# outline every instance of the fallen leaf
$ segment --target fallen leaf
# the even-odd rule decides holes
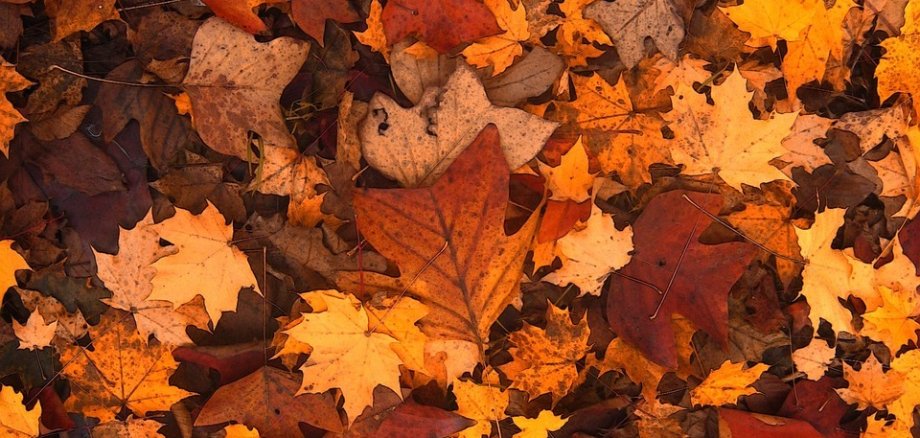
[[[113,0],[79,0],[75,1],[59,0],[48,0],[45,5],[48,14],[53,20],[53,42],[56,42],[74,33],[81,31],[89,31],[104,21],[120,19]]]
[[[769,367],[764,364],[758,364],[746,369],[744,363],[735,364],[726,360],[718,369],[714,370],[697,386],[691,390],[690,395],[693,405],[718,406],[729,404],[735,404],[740,396],[755,394],[757,390],[751,386]]]
[[[901,34],[895,38],[887,38],[880,43],[885,52],[878,64],[875,74],[878,79],[878,91],[880,98],[886,98],[896,92],[905,92],[916,96],[920,91],[920,74],[912,67],[920,62],[920,53],[914,49],[920,42],[920,6],[913,2],[908,2],[904,11],[905,23],[900,30]],[[920,113],[920,99],[913,99],[913,107],[915,112]]]
[[[797,370],[804,373],[808,379],[817,381],[822,378],[825,374],[831,361],[834,359],[836,350],[835,348],[828,347],[827,343],[819,338],[815,338],[806,347],[795,350],[792,355],[793,360]]]
[[[648,37],[653,40],[659,50],[671,60],[678,61],[678,47],[684,37],[684,23],[671,0],[621,0],[616,2],[596,1],[587,6],[584,11],[584,16],[595,20],[613,40],[620,58],[628,69],[636,66],[645,56],[645,41]]]
[[[882,410],[887,405],[899,399],[906,392],[905,381],[905,375],[894,369],[886,373],[874,355],[870,355],[858,371],[848,363],[843,368],[843,376],[849,383],[849,387],[836,390],[841,398],[849,403],[855,403],[859,409],[865,409],[872,406]]]
[[[474,425],[458,433],[461,438],[480,438],[484,435],[491,435],[492,423],[505,418],[504,412],[508,408],[509,400],[507,392],[492,385],[478,385],[472,382],[457,380],[452,383],[452,390],[456,398],[458,414],[476,421]]]
[[[913,318],[920,315],[920,300],[917,295],[916,289],[905,289],[897,288],[893,290],[884,286],[878,286],[882,301],[882,305],[876,309],[863,315],[864,327],[860,330],[860,334],[882,342],[893,352],[900,350],[901,346],[917,339],[916,331],[920,329],[920,325]]]
[[[20,325],[15,319],[13,322],[13,330],[19,340],[19,349],[38,350],[50,346],[58,326],[58,322],[51,322],[47,324],[41,314],[37,311],[33,311],[30,315],[25,325]]]
[[[4,298],[8,289],[17,284],[15,274],[17,270],[29,270],[29,266],[19,253],[12,249],[14,241],[10,240],[0,240],[0,301]]]
[[[542,438],[552,436],[552,432],[558,430],[564,426],[567,421],[560,416],[555,415],[551,410],[541,410],[537,417],[532,419],[520,416],[512,417],[514,424],[522,431],[512,436],[512,438]]]
[[[37,404],[31,409],[27,410],[24,404],[25,400],[23,395],[18,393],[10,386],[2,386],[0,389],[0,430],[7,436],[14,438],[30,438],[39,436],[40,425],[39,421],[42,411],[41,405]]]
[[[383,28],[388,42],[392,45],[401,41],[409,36],[416,36],[440,53],[444,53],[465,42],[471,42],[483,37],[499,34],[501,30],[490,10],[483,4],[475,0],[401,0],[397,2],[387,2],[382,11]],[[446,33],[444,29],[452,29]]]
[[[462,53],[469,63],[480,68],[492,66],[492,77],[505,71],[524,50],[520,43],[528,40],[530,36],[526,15],[526,6],[517,3],[513,8],[507,0],[484,0],[484,4],[492,11],[499,26],[504,32],[498,35],[485,37],[477,40],[465,48]]]
[[[13,138],[15,125],[27,120],[21,115],[6,98],[6,93],[10,92],[19,91],[29,87],[33,84],[17,72],[14,65],[2,62],[0,66],[0,98],[0,128],[0,152],[9,157],[9,142]]]

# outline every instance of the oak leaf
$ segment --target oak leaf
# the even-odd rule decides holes
[[[415,107],[407,110],[401,107],[392,99],[380,93],[376,94],[369,103],[369,114],[359,128],[365,158],[371,166],[409,188],[430,185],[441,176],[487,124],[494,123],[500,132],[505,158],[512,169],[519,167],[531,159],[538,153],[557,125],[517,109],[497,107],[491,104],[476,74],[469,66],[459,65],[443,89],[429,88]]]
[[[4,62],[0,62],[0,152],[7,157],[9,156],[9,142],[13,138],[15,125],[27,120],[12,105],[6,98],[6,93],[10,92],[19,91],[27,88],[33,84],[17,72],[14,65]]]
[[[862,363],[861,368],[857,371],[848,363],[843,368],[843,376],[849,383],[849,387],[836,390],[842,399],[849,403],[856,403],[859,409],[865,409],[871,406],[881,409],[900,398],[908,388],[905,385],[905,376],[902,372],[895,370],[884,372],[882,366],[873,354],[868,359]]]
[[[172,348],[162,344],[148,344],[146,338],[139,335],[129,313],[111,310],[102,316],[100,324],[91,328],[92,350],[75,344],[61,351],[61,362],[67,364],[61,373],[70,380],[72,393],[65,403],[68,410],[80,412],[88,416],[99,418],[103,422],[114,420],[119,411],[126,409],[135,414],[142,416],[152,411],[166,411],[173,404],[193,393],[169,385],[168,381],[178,365],[172,356]]]
[[[535,222],[532,218],[514,235],[506,236],[503,225],[508,197],[509,170],[499,145],[499,131],[491,124],[466,149],[432,187],[420,189],[369,190],[355,194],[355,210],[360,231],[380,253],[398,264],[403,277],[395,282],[387,276],[364,274],[364,281],[370,286],[389,284],[387,289],[397,294],[408,292],[429,307],[429,313],[421,321],[421,328],[431,339],[455,342],[468,346],[463,351],[483,361],[490,328],[518,291],[517,286],[529,242],[535,229]],[[460,345],[454,345],[451,354],[460,354]]]
[[[21,325],[15,319],[13,322],[13,330],[19,340],[19,349],[38,350],[50,346],[58,325],[57,321],[46,323],[42,315],[37,311],[33,311],[30,315],[25,325]]]
[[[200,294],[204,299],[204,305],[210,319],[216,326],[224,311],[236,310],[239,290],[248,286],[259,292],[258,284],[245,255],[231,243],[233,227],[227,224],[218,210],[209,203],[207,207],[198,217],[185,210],[177,209],[175,215],[155,227],[158,236],[176,246],[176,253],[157,259],[151,266],[157,271],[152,279],[153,289],[146,299],[150,301],[168,301],[177,306],[190,302]]]
[[[726,360],[718,369],[714,370],[697,386],[691,390],[690,395],[693,405],[718,406],[735,403],[739,397],[753,394],[758,391],[751,386],[770,366],[760,363],[746,369],[744,363],[735,364]]]
[[[514,361],[502,367],[512,381],[511,388],[522,390],[534,398],[546,393],[550,393],[554,402],[566,395],[577,384],[578,376],[576,362],[582,359],[590,348],[588,344],[589,331],[587,319],[572,325],[568,310],[559,308],[549,303],[546,313],[546,326],[544,330],[525,322],[523,329],[510,333],[508,339],[514,346],[508,349]]]
[[[673,369],[678,365],[673,331],[671,325],[671,314],[678,313],[685,316],[697,327],[704,330],[724,345],[728,340],[728,293],[755,254],[755,246],[746,242],[733,242],[716,245],[704,245],[698,242],[699,235],[711,221],[704,213],[717,214],[722,200],[718,195],[672,191],[654,197],[633,225],[634,252],[629,263],[610,279],[607,306],[607,317],[613,330],[626,341],[637,347],[653,361]]]
[[[645,56],[645,40],[650,37],[661,52],[674,61],[678,61],[678,48],[684,37],[684,23],[671,0],[619,0],[614,2],[596,1],[585,8],[584,13],[585,17],[594,19],[613,40],[620,58],[628,69],[636,66]]]
[[[278,38],[267,43],[259,43],[249,34],[217,18],[211,18],[200,26],[194,38],[189,69],[182,85],[191,99],[194,124],[205,143],[217,152],[238,157],[244,160],[254,160],[249,148],[249,131],[257,132],[266,143],[282,147],[294,148],[297,143],[286,128],[279,101],[284,87],[291,81],[306,59],[310,44],[286,37]]]
[[[382,11],[383,26],[387,41],[392,45],[401,41],[409,36],[416,36],[440,53],[445,53],[463,43],[473,41],[483,37],[499,34],[501,30],[489,8],[475,0],[401,0],[397,2],[387,2]]]
[[[39,420],[42,412],[41,404],[37,404],[31,409],[27,410],[24,404],[25,400],[23,395],[18,393],[10,386],[0,386],[0,431],[5,436],[13,438],[27,438],[38,437],[40,434]]]
[[[709,105],[704,96],[685,86],[679,86],[672,100],[674,109],[663,115],[675,133],[675,143],[671,150],[671,156],[674,162],[686,166],[684,170],[687,174],[702,175],[717,173],[726,183],[740,191],[743,183],[757,188],[762,183],[777,179],[784,180],[789,178],[768,162],[784,153],[780,141],[786,136],[795,120],[796,114],[772,114],[769,120],[755,120],[748,107],[748,102],[753,94],[747,91],[745,79],[737,72],[733,72],[721,86],[713,87],[711,95],[715,105]]]
[[[345,399],[344,409],[351,423],[368,406],[373,406],[374,387],[381,385],[400,395],[399,366],[402,362],[391,346],[398,341],[394,337],[375,331],[377,327],[371,325],[366,311],[355,297],[332,290],[305,293],[301,295],[316,311],[314,304],[326,307],[323,311],[302,314],[302,321],[285,332],[292,338],[312,346],[312,351],[307,362],[300,368],[303,373],[303,382],[297,394],[321,393],[333,388],[340,388]]]
[[[521,416],[512,417],[514,424],[522,431],[512,436],[512,438],[542,438],[552,436],[552,432],[560,429],[566,424],[567,420],[561,417],[556,415],[550,410],[542,410],[536,418],[529,418]]]

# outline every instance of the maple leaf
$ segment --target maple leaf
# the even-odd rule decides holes
[[[757,188],[762,183],[787,177],[768,162],[784,153],[780,141],[786,136],[795,120],[796,114],[772,114],[769,120],[755,120],[748,109],[748,102],[753,94],[747,91],[745,79],[736,71],[729,76],[721,86],[713,87],[711,94],[714,105],[709,105],[704,96],[685,86],[679,86],[672,100],[673,110],[663,115],[675,133],[675,145],[670,149],[673,162],[685,165],[684,172],[695,175],[717,173],[727,184],[741,191],[743,183]]]
[[[880,98],[884,99],[896,92],[906,92],[916,96],[920,95],[920,73],[913,67],[920,64],[920,53],[916,49],[920,41],[920,6],[915,2],[908,2],[904,11],[905,22],[900,30],[901,34],[895,38],[889,38],[882,41],[881,46],[886,50],[878,64],[875,74],[878,80],[878,91]],[[920,99],[913,98],[913,106],[915,113],[920,113]]]
[[[259,292],[258,284],[245,255],[231,244],[233,226],[226,224],[224,218],[210,202],[201,215],[196,216],[185,210],[177,209],[176,215],[159,224],[156,229],[158,236],[176,246],[176,253],[158,259],[151,265],[156,271],[152,280],[153,288],[146,301],[168,301],[177,306],[190,302],[200,294],[204,299],[204,305],[210,319],[216,326],[224,311],[236,310],[239,290],[248,286]]]
[[[857,5],[849,0],[836,1],[829,9],[824,7],[823,2],[810,0],[806,0],[807,8],[816,10],[808,26],[804,31],[801,39],[787,42],[788,53],[783,58],[782,68],[784,77],[790,94],[794,96],[801,85],[812,80],[821,81],[825,76],[829,62],[844,63],[844,28],[843,23],[848,12]],[[839,83],[834,83],[836,89],[843,89],[845,84]],[[797,6],[798,2],[791,2]]]
[[[205,143],[215,151],[247,160],[254,158],[249,148],[249,131],[257,132],[266,143],[282,147],[296,148],[296,142],[286,127],[279,102],[282,90],[293,78],[306,59],[310,44],[286,37],[279,38],[267,43],[259,43],[248,34],[217,18],[211,18],[201,25],[194,37],[189,70],[182,84],[191,99],[194,124]]]
[[[718,369],[714,370],[697,386],[691,390],[690,397],[694,405],[705,405],[718,406],[735,403],[739,397],[753,394],[757,392],[751,385],[770,367],[764,364],[758,364],[746,369],[744,363],[735,364],[725,360]]]
[[[505,32],[499,35],[482,38],[465,48],[462,53],[469,63],[478,67],[492,66],[492,76],[502,73],[513,63],[514,59],[523,53],[523,49],[520,43],[529,39],[530,34],[526,17],[527,13],[524,5],[518,4],[513,9],[507,0],[485,0],[484,4],[490,9],[495,16],[499,26]]]
[[[89,31],[104,21],[120,19],[113,0],[81,0],[77,1],[59,0],[47,0],[45,6],[48,14],[53,20],[53,42],[56,42],[74,33],[81,31]]]
[[[603,52],[592,45],[592,42],[607,45],[613,45],[613,43],[596,21],[583,15],[585,7],[596,0],[565,0],[559,6],[560,11],[566,16],[558,25],[557,36],[558,40],[556,47],[563,55],[569,58],[567,64],[571,67],[587,64],[587,58],[599,57]]]
[[[542,280],[561,286],[572,284],[578,286],[582,294],[599,295],[608,275],[613,271],[621,268],[629,262],[632,245],[633,233],[631,227],[620,231],[615,228],[612,215],[603,213],[597,206],[592,206],[591,214],[584,229],[570,232],[556,242],[555,252],[562,260],[562,267],[545,276]]]
[[[145,338],[140,336],[128,313],[111,310],[102,316],[100,324],[91,328],[90,333],[93,341],[91,350],[77,345],[71,345],[61,351],[61,362],[67,364],[61,373],[70,380],[72,393],[65,404],[68,409],[98,418],[103,422],[114,420],[119,411],[126,409],[138,415],[144,415],[148,412],[169,410],[170,406],[193,393],[169,385],[168,381],[177,366],[172,356],[172,347],[160,344],[148,344]]]
[[[916,390],[920,387],[920,350],[913,350],[905,353],[891,361],[891,369],[885,379],[877,381],[877,384],[884,384],[889,373],[900,373],[903,378],[903,392],[895,401],[888,403],[888,410],[897,417],[892,429],[899,434],[891,436],[904,437],[913,436],[910,430],[913,423],[913,412],[920,403],[920,391]],[[896,382],[897,377],[891,376]]]
[[[325,0],[293,0],[291,3],[291,14],[296,24],[321,45],[323,44],[325,29],[325,23],[327,19],[331,19],[341,23],[352,23],[360,20],[360,15],[355,11],[351,7],[347,1]]]
[[[383,8],[379,0],[373,0],[370,5],[369,13],[366,22],[367,30],[363,32],[354,32],[355,37],[360,43],[368,46],[373,50],[383,55],[385,60],[390,61],[389,54],[389,49],[382,22]]]
[[[520,416],[512,417],[514,424],[522,431],[512,436],[512,438],[542,438],[552,436],[552,432],[560,429],[566,424],[567,420],[554,414],[549,410],[542,410],[536,418],[529,418]]]
[[[305,293],[301,295],[316,310],[318,306],[326,306],[324,311],[302,314],[302,321],[285,332],[292,338],[309,345],[313,348],[308,360],[301,368],[303,375],[303,382],[297,394],[320,393],[332,388],[340,388],[345,399],[344,409],[351,423],[368,406],[373,406],[374,387],[381,385],[400,395],[399,374],[400,358],[390,346],[398,341],[391,336],[373,331],[377,328],[371,326],[366,312],[355,297],[332,290]]]
[[[502,368],[512,381],[511,388],[518,389],[527,392],[533,399],[545,393],[550,393],[554,402],[566,394],[577,384],[578,373],[574,364],[586,355],[589,349],[588,341],[589,333],[587,320],[582,320],[575,324],[571,324],[568,310],[560,309],[549,303],[546,313],[546,329],[541,329],[526,322],[521,330],[512,333],[507,337],[513,345],[509,350],[514,360]]]
[[[550,199],[559,200],[571,200],[577,202],[583,202],[590,198],[589,191],[594,184],[595,176],[589,170],[589,158],[580,137],[571,148],[561,157],[561,163],[557,166],[549,166],[539,161],[540,172],[546,179],[547,188],[551,191]]]
[[[894,290],[880,285],[879,289],[883,303],[881,307],[863,315],[864,327],[860,330],[860,334],[883,342],[893,352],[898,351],[902,345],[918,338],[916,332],[920,326],[913,318],[920,315],[920,300],[917,296],[916,290],[906,290],[899,288]]]
[[[815,0],[786,0],[779,2],[767,0],[748,0],[738,6],[720,8],[723,12],[737,24],[740,29],[751,34],[747,44],[754,47],[769,46],[776,50],[777,40],[794,41],[799,41],[810,25],[814,22],[813,17],[823,6],[822,2]]]
[[[16,242],[10,240],[0,240],[0,300],[2,300],[9,288],[18,284],[15,276],[16,270],[27,270],[31,269],[19,253],[12,249],[12,244]]]
[[[9,142],[13,138],[15,125],[27,120],[21,115],[6,98],[6,93],[10,92],[19,91],[29,87],[33,84],[16,71],[15,66],[4,61],[0,61],[0,151],[4,156],[9,156]]]
[[[499,131],[491,124],[466,149],[432,187],[419,189],[369,190],[355,194],[355,208],[359,229],[371,244],[386,257],[397,262],[403,277],[395,284],[389,277],[365,274],[364,279],[369,286],[390,284],[388,290],[398,293],[407,291],[429,307],[430,312],[421,321],[422,330],[433,340],[462,341],[470,348],[454,347],[453,355],[469,354],[481,361],[489,335],[489,329],[514,296],[528,245],[535,228],[535,220],[530,220],[514,236],[506,236],[503,225],[508,194],[509,170],[499,146]]]
[[[25,325],[20,325],[15,319],[13,322],[13,330],[19,340],[19,349],[38,350],[50,346],[51,342],[55,335],[58,324],[57,322],[51,322],[47,324],[42,315],[37,311],[33,311],[30,315]]]
[[[797,371],[804,372],[808,379],[813,380],[819,380],[825,373],[830,363],[835,357],[836,349],[828,347],[827,343],[819,338],[815,338],[806,347],[795,350],[792,355]]]
[[[267,437],[278,437],[298,433],[298,422],[304,422],[328,431],[339,432],[343,429],[331,394],[312,394],[294,395],[300,386],[297,376],[277,369],[266,366],[236,381],[220,387],[214,393],[205,403],[195,420],[195,426],[203,426],[219,424],[229,421],[235,421],[254,427]]]
[[[670,318],[671,313],[679,313],[724,344],[728,339],[728,292],[755,254],[755,247],[747,242],[734,242],[717,245],[703,245],[697,242],[699,235],[711,221],[702,210],[714,215],[721,203],[721,197],[717,195],[674,191],[655,196],[633,225],[635,251],[629,263],[610,279],[607,313],[611,328],[626,341],[637,347],[653,361],[671,368],[678,367]],[[684,196],[696,203],[691,205]]]
[[[657,387],[663,376],[669,372],[667,368],[645,358],[639,350],[627,343],[621,338],[617,338],[609,343],[602,359],[598,360],[590,355],[585,366],[597,368],[601,374],[613,370],[623,370],[631,381],[642,385],[642,395],[649,406],[657,406]],[[682,364],[677,373],[684,378],[689,375]],[[686,342],[682,349],[689,350],[690,343]],[[688,334],[692,336],[693,332],[689,330]]]
[[[152,213],[148,213],[132,230],[120,230],[118,255],[110,255],[93,250],[98,270],[97,276],[113,294],[112,298],[102,300],[108,305],[118,309],[131,312],[142,338],[146,339],[152,334],[162,343],[173,345],[191,344],[191,341],[186,333],[186,327],[192,325],[202,328],[207,328],[209,318],[201,302],[194,300],[175,309],[170,301],[147,300],[153,291],[153,280],[158,270],[152,266],[160,259],[176,253],[176,247],[161,247],[159,241],[158,226],[153,224]]]
[[[663,123],[659,118],[636,111],[633,106],[624,79],[619,81],[613,87],[596,73],[591,77],[571,76],[578,97],[574,102],[559,103],[560,111],[551,117],[575,128],[579,131],[587,147],[598,160],[605,172],[616,171],[627,187],[637,187],[643,183],[652,182],[648,168],[652,163],[670,163],[666,150],[668,143],[662,136],[661,131]]]
[[[369,321],[369,327],[374,327],[375,333],[379,333],[393,337],[398,343],[391,345],[403,364],[410,370],[426,371],[425,362],[425,346],[427,339],[416,324],[421,318],[428,314],[428,307],[413,299],[405,297],[389,297],[378,295],[373,298],[365,308],[367,312]]]
[[[39,421],[42,411],[41,405],[37,404],[31,409],[27,410],[24,404],[24,395],[17,393],[11,386],[0,386],[0,431],[6,436],[13,438],[30,438],[39,436]]]
[[[490,435],[492,423],[506,418],[504,412],[508,408],[509,402],[508,393],[493,385],[479,385],[473,382],[457,380],[452,383],[452,390],[456,398],[458,414],[476,421],[474,425],[458,433],[461,438],[480,438],[484,435]]]
[[[886,405],[899,399],[905,392],[905,375],[895,369],[886,373],[874,355],[870,355],[868,359],[862,363],[861,368],[857,371],[849,364],[845,365],[843,369],[844,378],[849,382],[849,387],[836,390],[841,398],[849,403],[856,403],[859,409],[865,409],[870,406],[880,409],[884,409]]]
[[[369,104],[368,116],[359,128],[364,156],[368,163],[388,177],[395,179],[407,187],[428,186],[441,176],[487,124],[494,123],[501,134],[505,158],[512,169],[519,167],[531,159],[538,153],[557,125],[517,109],[498,107],[491,104],[476,74],[469,66],[459,65],[443,89],[431,88],[427,89],[419,104],[410,109],[403,109],[394,100],[380,93],[374,95]]]
[[[317,163],[315,158],[302,155],[298,150],[269,144],[264,144],[260,165],[261,178],[252,184],[259,192],[291,197],[288,209],[288,219],[294,224],[310,228],[315,226],[324,218],[321,209],[325,193],[318,193],[317,186],[323,184],[327,186],[331,185],[326,175]]]
[[[614,2],[596,1],[585,8],[585,17],[596,20],[614,42],[621,59],[628,69],[636,66],[645,56],[645,40],[650,37],[662,53],[672,60],[678,60],[678,47],[684,37],[684,23],[671,0],[619,0]]]
[[[202,0],[216,15],[229,23],[242,29],[249,33],[254,34],[267,30],[267,26],[252,10],[267,1],[265,0]]]
[[[16,288],[16,290],[24,306],[31,312],[38,312],[46,323],[57,323],[57,329],[55,333],[59,340],[67,342],[73,342],[85,335],[89,326],[79,309],[72,309],[75,311],[68,311],[67,307],[55,298],[46,296],[40,292]]]
[[[386,39],[392,44],[398,43],[409,36],[416,36],[440,53],[444,53],[465,42],[470,42],[486,36],[499,34],[501,30],[489,8],[476,0],[401,0],[394,2],[387,2],[382,11],[382,19]],[[452,29],[447,33],[445,29]]]

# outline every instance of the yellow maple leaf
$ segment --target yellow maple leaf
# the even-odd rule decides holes
[[[70,345],[61,351],[61,362],[65,365],[62,372],[70,382],[73,394],[64,402],[68,411],[81,412],[87,416],[99,418],[102,422],[112,421],[123,408],[141,417],[151,411],[167,411],[175,403],[193,393],[170,385],[168,380],[178,365],[172,355],[172,347],[163,344],[149,343],[140,335],[128,313],[110,309],[102,316],[100,324],[90,328],[93,350],[77,345]]]
[[[530,38],[527,19],[527,12],[524,5],[517,4],[513,9],[507,0],[484,0],[484,4],[492,11],[500,28],[505,31],[503,34],[484,37],[467,46],[462,53],[469,63],[479,67],[493,66],[492,75],[497,75],[503,72],[513,63],[514,59],[522,54],[523,49],[520,43]]]
[[[906,392],[904,384],[905,378],[904,374],[896,370],[885,373],[881,365],[873,354],[863,364],[858,372],[849,364],[845,365],[843,371],[844,377],[849,383],[849,387],[836,390],[842,399],[848,403],[856,403],[859,409],[865,409],[871,406],[881,409],[885,408],[888,404],[897,400]]]
[[[324,199],[325,193],[318,193],[317,189],[319,185],[331,186],[326,174],[316,161],[316,157],[305,156],[296,149],[281,147],[270,144],[264,144],[259,170],[261,178],[252,185],[258,192],[290,197],[287,215],[291,223],[308,228],[316,226],[325,217],[320,209]]]
[[[916,67],[920,62],[920,50],[916,50],[920,43],[920,4],[916,2],[908,2],[904,11],[905,23],[901,29],[901,34],[895,38],[889,38],[881,42],[885,52],[878,64],[875,74],[878,80],[878,91],[880,98],[884,100],[896,92],[903,92],[910,93],[913,97],[913,105],[915,112],[920,113],[920,84],[920,72]]]
[[[12,438],[29,438],[38,437],[40,432],[39,423],[39,419],[42,411],[41,406],[37,403],[31,410],[27,410],[24,404],[24,399],[23,395],[18,393],[8,386],[0,386],[0,435]]]
[[[577,384],[578,374],[575,363],[585,356],[590,347],[587,343],[589,335],[587,319],[572,325],[568,310],[558,308],[549,303],[546,313],[546,329],[541,329],[526,322],[521,330],[511,333],[508,338],[514,346],[508,349],[515,361],[501,367],[512,381],[511,388],[519,389],[528,393],[532,399],[546,393],[551,393],[554,402],[564,396]]]
[[[50,346],[51,342],[55,335],[58,324],[56,321],[47,324],[41,314],[37,311],[33,311],[30,315],[25,325],[19,324],[17,320],[13,320],[13,329],[16,336],[19,340],[19,349],[38,350]]]
[[[901,438],[912,437],[910,430],[913,425],[913,413],[916,406],[920,405],[920,350],[911,350],[892,360],[890,373],[900,373],[903,377],[903,384],[904,392],[895,400],[887,405],[888,412],[897,417],[892,427],[892,432],[889,436]]]
[[[920,325],[912,318],[920,315],[920,300],[915,290],[910,290],[899,288],[891,289],[885,286],[880,286],[879,290],[883,303],[880,307],[863,315],[864,325],[860,334],[883,342],[893,352],[897,352],[901,346],[917,338],[916,331],[920,329]]]
[[[458,408],[456,412],[460,415],[475,420],[476,424],[464,430],[459,433],[460,438],[480,438],[484,435],[490,435],[492,428],[492,422],[497,422],[505,418],[505,412],[509,403],[508,393],[493,385],[480,385],[467,381],[455,380],[452,385]]]
[[[211,320],[217,325],[223,311],[234,311],[237,305],[239,289],[251,286],[258,293],[258,284],[245,255],[231,244],[233,228],[210,202],[203,212],[197,216],[184,209],[176,209],[176,215],[156,226],[159,236],[177,247],[176,253],[161,258],[151,265],[157,270],[152,280],[153,290],[146,299],[168,301],[178,306],[189,302],[199,295],[203,296],[206,310]]]
[[[414,299],[406,297],[382,297],[378,295],[366,305],[369,322],[369,327],[373,328],[375,333],[381,333],[392,337],[399,342],[390,346],[396,352],[402,362],[408,369],[426,372],[425,361],[425,348],[427,341],[427,337],[416,324],[421,319],[428,314],[428,307]]]
[[[333,388],[340,388],[345,399],[344,409],[351,423],[368,406],[373,405],[373,392],[379,384],[401,396],[399,381],[401,359],[390,346],[398,341],[394,337],[375,331],[376,327],[370,325],[367,313],[355,297],[333,290],[324,290],[305,293],[301,295],[313,308],[315,312],[302,314],[302,321],[285,332],[292,338],[312,346],[312,351],[308,360],[300,369],[303,373],[303,382],[298,394],[309,393],[321,393]]]
[[[813,22],[813,17],[824,4],[818,0],[747,0],[739,6],[719,8],[742,30],[751,34],[747,44],[753,47],[771,46],[775,51],[777,40],[796,41],[801,39],[804,33]]]
[[[799,86],[812,80],[822,81],[827,70],[828,62],[832,60],[836,63],[842,63],[843,59],[844,39],[844,20],[850,9],[856,6],[851,0],[837,0],[830,9],[826,9],[822,1],[812,1],[808,3],[819,5],[801,39],[787,42],[788,51],[783,58],[782,69],[788,91],[790,96],[795,96]],[[842,89],[845,84],[835,83],[835,88]],[[744,8],[746,3],[738,8]]]
[[[21,122],[28,121],[12,105],[6,97],[6,93],[10,92],[19,91],[29,87],[33,84],[17,72],[15,66],[4,61],[0,61],[0,153],[9,157],[9,141],[13,138],[15,125]]]
[[[584,17],[584,8],[596,0],[565,0],[558,6],[565,17],[558,26],[557,35],[558,41],[555,48],[567,58],[569,67],[587,65],[587,58],[599,57],[604,52],[592,46],[592,42],[608,45],[614,44],[595,20]]]
[[[626,186],[633,188],[652,180],[648,168],[652,163],[670,163],[667,151],[669,143],[661,136],[662,120],[654,116],[635,111],[623,78],[613,87],[596,73],[589,77],[571,76],[578,98],[572,102],[559,103],[559,112],[551,117],[571,126],[579,131],[586,146],[598,160],[604,172],[617,172]]]
[[[560,429],[567,423],[567,419],[564,419],[560,416],[555,415],[551,410],[542,410],[537,417],[532,419],[521,416],[512,417],[514,424],[522,430],[511,438],[544,438],[552,435],[552,432]]]
[[[709,105],[703,95],[686,86],[679,86],[672,100],[673,110],[663,115],[676,135],[671,151],[671,156],[674,162],[685,166],[684,172],[692,175],[706,175],[716,172],[729,185],[741,191],[743,183],[757,188],[763,182],[789,179],[768,162],[786,152],[780,142],[788,133],[796,118],[796,114],[773,114],[769,120],[755,120],[747,106],[753,93],[747,91],[745,80],[737,70],[729,76],[722,85],[712,88],[711,95],[715,105]]]
[[[200,299],[195,299],[174,309],[173,304],[168,301],[148,300],[154,288],[152,280],[158,272],[152,265],[164,256],[175,254],[177,247],[162,247],[159,243],[158,225],[153,224],[152,212],[149,213],[131,229],[121,229],[119,235],[119,250],[116,256],[94,251],[97,267],[97,275],[108,290],[112,291],[112,297],[102,301],[110,306],[132,313],[142,338],[146,339],[152,334],[161,342],[173,345],[191,344],[191,340],[186,333],[186,326],[193,325],[206,330],[209,318]]]
[[[582,202],[590,198],[589,191],[594,183],[594,173],[589,173],[589,158],[580,136],[576,142],[561,158],[561,163],[555,167],[539,162],[539,169],[546,179],[548,188],[552,193],[549,199],[562,200],[571,200],[577,202]]]
[[[17,285],[15,275],[16,270],[25,270],[30,269],[26,262],[19,253],[12,249],[12,245],[15,241],[9,240],[0,241],[0,301],[4,297],[8,288]]]
[[[370,6],[369,14],[366,21],[367,29],[363,32],[354,32],[355,36],[359,42],[368,46],[373,50],[382,54],[385,60],[389,63],[389,46],[383,28],[382,14],[383,8],[379,0],[373,0]]]
[[[734,364],[726,360],[719,368],[711,372],[698,386],[691,390],[690,396],[694,405],[717,406],[736,403],[739,397],[752,394],[758,392],[752,386],[759,376],[769,368],[766,364],[759,363],[747,369],[744,369],[745,363]]]

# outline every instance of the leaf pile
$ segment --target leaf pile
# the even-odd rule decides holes
[[[920,0],[0,0],[0,436],[205,437],[668,437],[791,436],[800,437],[915,437],[920,429],[920,218]]]

